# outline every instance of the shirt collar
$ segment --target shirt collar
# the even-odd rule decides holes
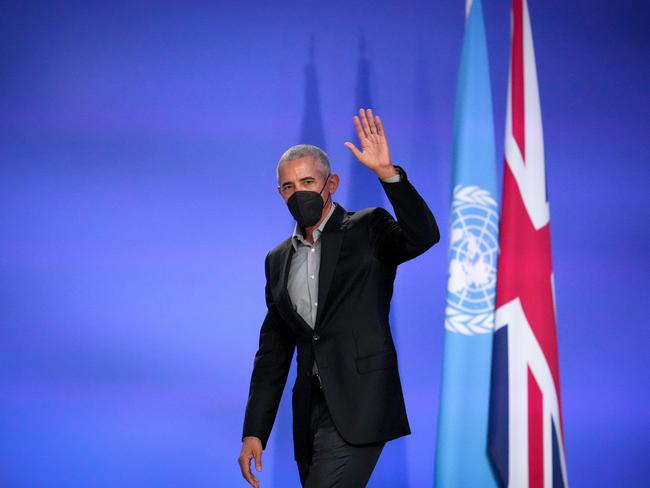
[[[314,244],[318,241],[323,230],[333,213],[337,205],[337,204],[333,202],[328,213],[319,226],[313,231]],[[303,236],[300,230],[300,226],[296,223],[291,239],[292,244],[295,250],[297,250],[300,243],[310,246],[313,245],[307,241]]]

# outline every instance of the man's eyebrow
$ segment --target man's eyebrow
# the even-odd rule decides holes
[[[317,179],[313,176],[306,176],[299,179],[300,182],[305,182],[303,181],[310,179],[315,179],[313,180]]]

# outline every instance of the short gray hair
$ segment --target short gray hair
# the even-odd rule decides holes
[[[279,180],[279,170],[281,165],[286,162],[306,157],[312,157],[315,162],[318,169],[322,172],[323,176],[327,176],[331,171],[331,167],[329,159],[325,151],[316,146],[308,144],[299,144],[291,147],[281,156],[277,166],[277,174]]]

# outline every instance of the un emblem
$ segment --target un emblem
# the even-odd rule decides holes
[[[498,254],[498,223],[497,204],[488,191],[476,186],[458,186],[454,187],[450,229],[449,272],[445,328],[450,331],[467,335],[491,332],[494,325],[494,312],[497,258]]]

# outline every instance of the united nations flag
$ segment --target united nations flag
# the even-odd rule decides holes
[[[481,0],[467,1],[466,28],[462,51],[456,99],[449,253],[449,270],[445,328],[442,388],[437,441],[435,478],[437,486],[446,488],[463,487],[481,488],[497,486],[487,455],[487,435],[496,274],[498,247],[498,211],[496,199],[496,168],[492,111],[487,50]]]
[[[477,186],[468,186],[456,185],[452,201],[449,258],[449,276],[445,326],[448,331],[469,335],[479,333],[491,333],[494,326],[494,318],[496,275],[498,248],[498,221],[497,204],[488,191]]]

